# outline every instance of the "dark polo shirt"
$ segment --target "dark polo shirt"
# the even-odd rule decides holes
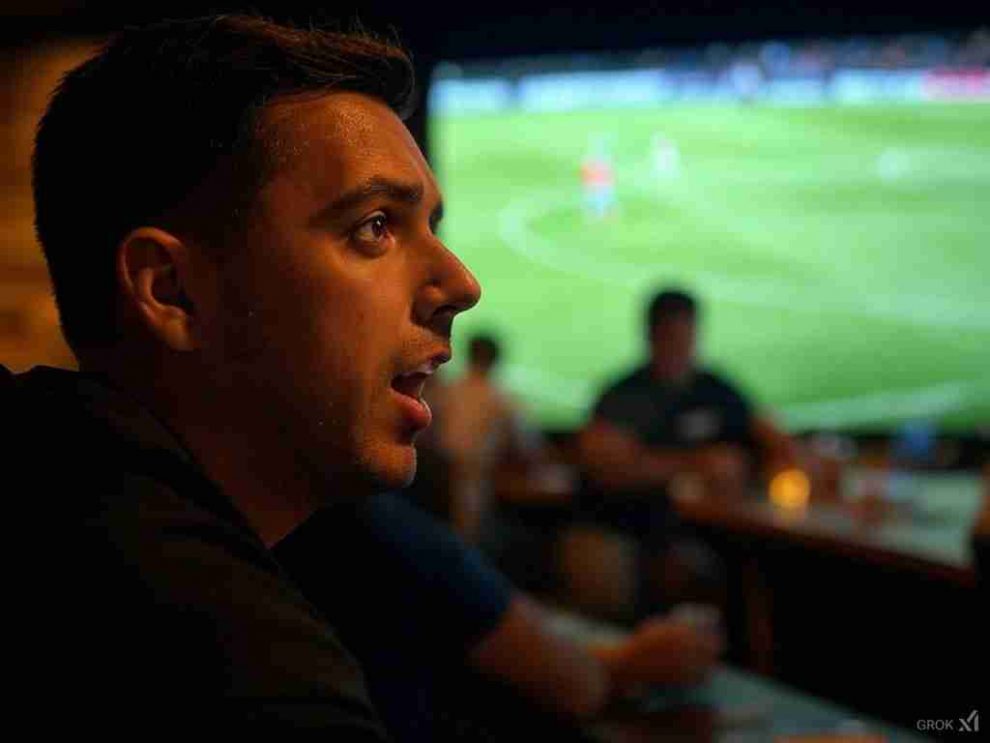
[[[641,367],[612,385],[602,393],[594,409],[595,416],[629,432],[644,444],[655,447],[686,449],[717,443],[730,443],[746,446],[750,444],[751,407],[735,387],[719,375],[707,370],[700,370],[684,383],[678,385],[661,382],[653,378],[648,367]]]
[[[593,417],[623,430],[646,446],[685,451],[717,443],[734,444],[751,448],[752,408],[740,392],[722,377],[708,370],[700,370],[683,383],[675,385],[655,380],[648,366],[642,366],[610,385],[602,392],[593,409]],[[669,541],[678,525],[665,491],[654,489],[604,493],[587,480],[582,484],[578,499],[579,517],[629,534],[656,547],[662,547]]]
[[[6,615],[15,619],[8,679],[17,682],[14,699],[46,711],[32,718],[34,732],[56,727],[80,731],[265,733],[309,729],[335,733],[331,740],[384,741],[383,728],[369,700],[361,670],[320,613],[300,593],[230,501],[206,476],[172,431],[103,377],[41,367],[16,376],[0,365],[0,402],[4,428],[12,443],[3,449],[3,485],[9,546],[14,549]]]

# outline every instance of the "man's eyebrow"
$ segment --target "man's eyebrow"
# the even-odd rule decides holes
[[[325,218],[336,216],[365,202],[377,198],[384,197],[391,200],[413,205],[419,204],[424,196],[423,187],[419,184],[406,183],[399,181],[381,177],[374,177],[339,196],[321,210],[320,216]]]

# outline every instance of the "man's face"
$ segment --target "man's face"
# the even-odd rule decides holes
[[[683,379],[689,375],[694,368],[697,338],[696,322],[693,316],[687,313],[678,313],[660,320],[652,330],[651,342],[652,365],[656,374],[662,379],[676,381]]]
[[[249,219],[245,244],[220,271],[218,359],[230,383],[279,433],[280,441],[295,449],[307,464],[341,483],[376,489],[402,488],[413,478],[416,462],[414,439],[429,423],[430,411],[419,398],[427,373],[448,358],[452,317],[477,303],[481,289],[473,276],[434,234],[440,211],[440,195],[433,174],[405,126],[386,105],[360,94],[335,93],[320,97],[279,102],[266,111],[266,137],[278,137],[280,155]]]

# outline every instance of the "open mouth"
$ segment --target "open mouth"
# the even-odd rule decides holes
[[[391,387],[397,394],[404,419],[412,430],[418,431],[426,428],[430,425],[432,418],[432,412],[422,396],[425,384],[433,369],[418,368],[410,372],[398,375],[391,381]]]
[[[424,388],[429,377],[435,373],[439,366],[449,360],[450,356],[449,351],[442,351],[416,366],[393,377],[390,386],[397,394],[397,398],[406,420],[413,429],[418,430],[424,429],[430,425],[432,418],[432,412],[423,397]]]
[[[407,374],[399,375],[393,379],[391,385],[394,390],[401,394],[421,402],[424,387],[429,374],[419,371]]]

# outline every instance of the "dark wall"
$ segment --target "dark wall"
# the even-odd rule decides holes
[[[978,3],[953,1],[916,4],[901,0],[844,0],[801,2],[754,0],[746,3],[718,0],[672,3],[624,0],[586,4],[571,8],[552,4],[514,0],[495,2],[399,2],[392,0],[332,3],[296,0],[217,3],[154,0],[123,10],[107,0],[84,2],[80,0],[12,0],[0,7],[0,43],[9,46],[55,35],[106,33],[124,25],[162,18],[252,9],[282,20],[321,24],[340,19],[345,27],[357,19],[370,30],[395,36],[412,51],[424,89],[432,66],[440,59],[476,59],[525,54],[637,49],[641,47],[771,38],[966,30],[986,23],[986,16],[978,11]],[[426,139],[426,109],[422,105],[408,125],[422,144]]]
[[[273,16],[303,22],[358,16],[373,29],[394,26],[406,40],[428,45],[433,53],[467,57],[550,50],[632,48],[653,43],[684,43],[715,39],[731,40],[782,35],[850,34],[942,30],[971,27],[988,21],[975,3],[956,0],[914,4],[903,0],[846,0],[799,2],[756,0],[743,3],[724,0],[666,3],[651,0],[584,3],[572,8],[559,4],[505,0],[495,3],[461,2],[399,2],[395,0],[325,2],[297,0],[213,3],[153,0],[125,9],[107,0],[9,0],[0,7],[4,35],[30,27],[81,31],[108,30],[125,23],[145,21],[164,16],[184,16],[251,8]]]

